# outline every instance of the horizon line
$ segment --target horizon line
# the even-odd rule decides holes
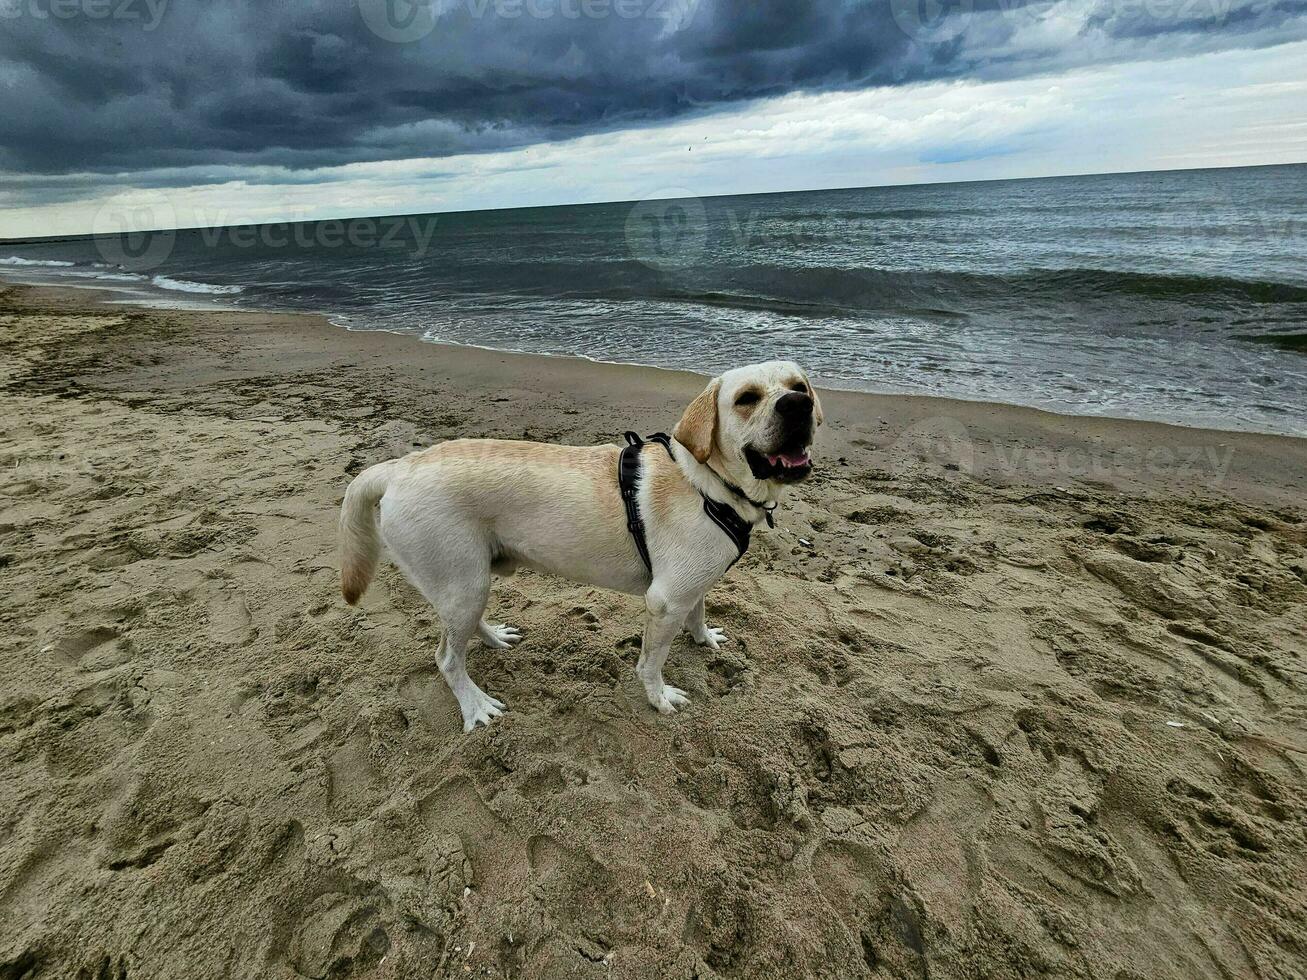
[[[0,238],[0,245],[47,244],[111,237],[127,234],[147,234],[285,225],[301,225],[335,221],[350,221],[440,215],[462,215],[569,208],[601,207],[639,203],[643,201],[720,200],[735,198],[899,188],[903,189],[974,184],[985,184],[1100,177],[1127,176],[1307,166],[1307,160],[1294,162],[1211,166],[1178,167],[1152,170],[1098,171],[1030,176],[835,186],[766,191],[610,200],[606,201],[510,206],[442,211],[409,211],[378,214],[338,216],[295,220],[289,219],[216,225],[193,225],[143,230],[16,238]]]

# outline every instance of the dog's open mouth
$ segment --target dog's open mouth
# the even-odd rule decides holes
[[[788,448],[774,453],[762,453],[750,446],[745,448],[745,457],[755,478],[762,480],[776,480],[786,482],[803,480],[812,473],[813,466],[807,447]]]

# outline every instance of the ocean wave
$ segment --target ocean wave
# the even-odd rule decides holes
[[[563,294],[567,298],[683,303],[813,317],[868,314],[963,318],[983,309],[1005,309],[1016,303],[1038,308],[1066,308],[1116,300],[1136,305],[1150,301],[1185,304],[1190,321],[1205,311],[1220,311],[1223,319],[1231,309],[1307,303],[1307,285],[1219,276],[1174,275],[1085,268],[1035,269],[1002,274],[949,270],[907,270],[818,266],[742,265],[705,277],[695,269],[653,279],[627,261],[605,269],[599,283]],[[533,276],[568,282],[557,263],[533,269]],[[547,285],[523,282],[524,293],[547,292]],[[595,279],[593,266],[586,274]]]
[[[777,313],[798,316],[825,317],[835,315],[847,315],[853,312],[850,308],[828,303],[761,295],[715,291],[698,292],[669,290],[656,293],[648,298],[655,302],[668,302]]]
[[[91,278],[101,281],[138,282],[142,281],[146,278],[142,275],[122,272],[103,272],[91,274]],[[103,268],[110,268],[106,266]]]
[[[0,260],[0,265],[6,266],[45,267],[71,267],[76,264],[74,262],[53,260],[35,260],[27,259],[15,256],[11,256]]]
[[[236,285],[216,285],[172,278],[161,275],[155,275],[151,281],[154,286],[167,290],[184,292],[223,295],[236,294],[243,291],[243,287]]]
[[[1307,333],[1284,333],[1282,334],[1247,334],[1235,335],[1238,339],[1251,342],[1270,345],[1285,350],[1307,353]]]
[[[946,212],[933,209],[909,208],[900,209],[860,210],[820,210],[789,212],[780,212],[765,216],[770,220],[779,222],[812,223],[831,223],[886,220],[918,220],[936,217]]]
[[[1265,280],[1248,280],[1222,276],[1175,275],[1107,270],[1073,268],[1060,270],[1035,270],[1015,278],[1018,283],[1024,278],[1034,284],[1087,289],[1100,292],[1113,292],[1164,299],[1218,297],[1262,304],[1307,302],[1307,286]]]

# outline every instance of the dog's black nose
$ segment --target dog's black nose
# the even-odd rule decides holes
[[[775,409],[778,414],[787,419],[795,419],[811,415],[813,407],[813,402],[809,393],[792,391],[782,396],[776,403]]]

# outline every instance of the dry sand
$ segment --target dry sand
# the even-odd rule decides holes
[[[388,564],[357,611],[339,600],[334,555],[336,507],[350,476],[368,464],[441,439],[475,435],[590,443],[669,427],[703,380],[686,374],[435,346],[392,335],[348,333],[312,317],[143,311],[93,305],[87,295],[14,288],[0,299],[3,391],[0,650],[0,978],[587,977],[1296,977],[1307,962],[1304,814],[1307,440],[1202,431],[936,400],[828,393],[818,472],[708,598],[709,619],[732,636],[720,654],[677,640],[667,678],[693,695],[692,707],[667,720],[648,707],[633,675],[642,611],[638,600],[524,572],[495,586],[489,614],[523,628],[514,651],[471,650],[472,675],[511,706],[505,718],[468,736],[432,661],[440,624]]]

